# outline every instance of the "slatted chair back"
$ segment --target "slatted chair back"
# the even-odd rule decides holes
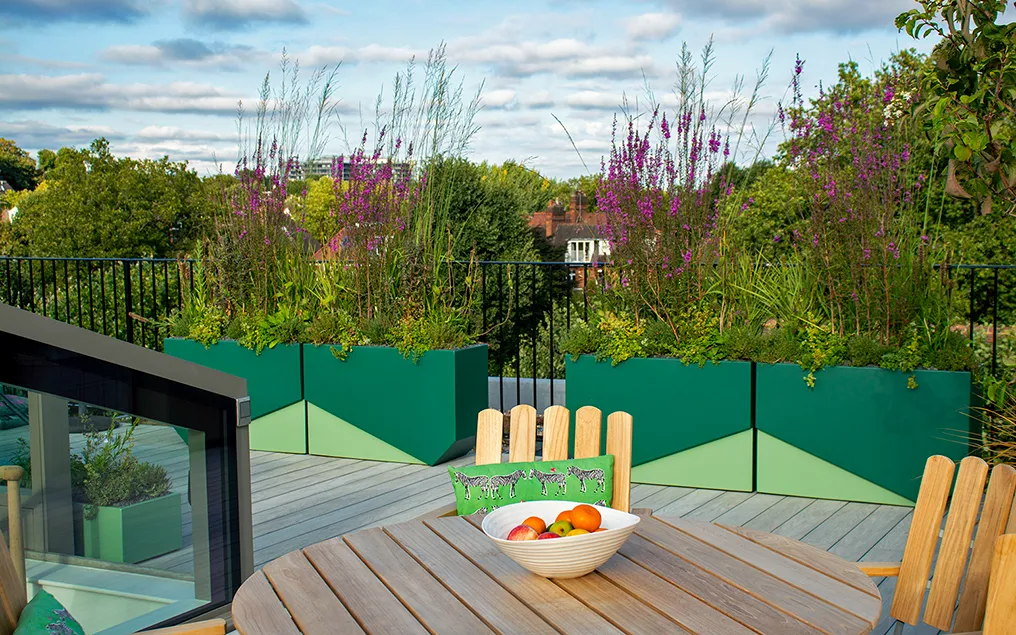
[[[945,456],[933,456],[927,461],[905,548],[890,612],[892,618],[915,626],[922,617],[921,610],[930,577],[931,584],[922,620],[931,626],[947,632],[965,632],[979,629],[984,619],[995,540],[1005,532],[1011,514],[1016,484],[1016,470],[1007,465],[998,465],[992,471],[986,494],[984,487],[988,477],[988,464],[976,457],[967,457],[961,461],[954,488],[955,463]],[[936,561],[934,556],[941,531],[941,540]],[[946,517],[944,532],[941,526]]]
[[[983,635],[1005,635],[1011,633],[1016,622],[1016,534],[1008,533],[996,539],[994,550]]]
[[[607,435],[605,451],[601,450],[602,412],[595,407],[585,406],[576,411],[574,459],[589,458],[607,454],[614,455],[612,507],[628,513],[630,506],[632,417],[626,412],[614,412],[607,417]],[[536,461],[536,410],[532,406],[518,405],[510,411],[509,462]],[[562,406],[551,406],[544,411],[542,461],[568,459],[570,431],[570,411]],[[479,413],[476,440],[476,465],[501,463],[502,458],[503,415],[499,410],[489,409]]]

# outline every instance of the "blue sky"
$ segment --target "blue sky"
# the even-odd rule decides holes
[[[901,47],[930,51],[931,42],[916,43],[894,30],[894,15],[917,5],[911,0],[531,0],[500,2],[421,0],[354,2],[298,0],[0,0],[0,23],[7,25],[0,36],[0,137],[12,138],[28,150],[86,144],[97,135],[109,138],[115,152],[131,156],[188,160],[202,175],[231,170],[236,158],[236,101],[252,106],[265,73],[277,70],[283,47],[306,69],[343,62],[338,72],[341,123],[355,138],[362,121],[357,111],[373,112],[374,99],[411,57],[426,58],[428,50],[445,41],[449,60],[472,91],[483,81],[483,107],[470,155],[475,160],[519,160],[553,177],[577,176],[586,172],[555,116],[566,125],[590,169],[598,169],[600,156],[609,150],[611,122],[623,96],[642,97],[644,76],[666,107],[675,78],[675,62],[684,41],[697,53],[712,34],[717,45],[710,96],[720,104],[740,74],[749,88],[763,58],[772,50],[772,73],[752,122],[763,130],[784,95],[796,53],[806,60],[805,89],[814,94],[819,82],[834,82],[838,63],[853,58],[866,73]],[[338,127],[327,150],[340,154],[346,147]]]

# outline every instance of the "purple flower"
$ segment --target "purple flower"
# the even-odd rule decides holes
[[[690,250],[687,250],[683,255],[683,259],[686,264],[691,262],[692,258],[692,254]]]
[[[775,235],[773,239],[773,243],[779,243],[781,240],[781,236],[779,235]]]

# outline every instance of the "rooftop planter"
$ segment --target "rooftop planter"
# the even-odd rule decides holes
[[[632,482],[744,491],[752,490],[753,446],[751,426],[751,363],[738,361],[692,366],[672,358],[633,358],[614,366],[608,361],[597,361],[593,355],[583,355],[575,359],[566,359],[567,407],[573,412],[585,405],[595,406],[606,414],[616,411],[629,412],[635,422],[632,441]]]
[[[814,373],[814,387],[809,387],[801,368],[794,364],[758,364],[756,389],[757,465],[757,486],[758,492],[885,504],[912,505],[916,500],[926,458],[938,454],[958,460],[968,455],[976,421],[971,415],[971,373],[921,370],[908,374],[872,367],[830,366]]]
[[[342,360],[333,353],[335,347],[304,345],[303,372],[308,415],[308,443],[310,454],[434,465],[465,454],[472,448],[477,413],[487,407],[487,345],[476,345],[454,350],[430,350],[416,360],[408,359],[395,348],[354,346]]]
[[[81,555],[109,562],[135,564],[180,549],[182,545],[182,525],[181,494],[170,493],[164,496],[121,507],[75,505],[75,521],[80,524]]]
[[[196,341],[179,338],[169,338],[164,341],[164,350],[166,354],[246,379],[251,400],[250,449],[255,450],[301,454],[307,454],[307,432],[300,344],[282,344],[262,350],[260,355],[232,340],[221,340],[207,347]]]

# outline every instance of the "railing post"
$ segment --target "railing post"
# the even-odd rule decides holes
[[[122,264],[124,284],[126,341],[134,344],[134,325],[131,313],[133,305],[132,300],[132,287],[130,271],[130,261],[124,260]]]

